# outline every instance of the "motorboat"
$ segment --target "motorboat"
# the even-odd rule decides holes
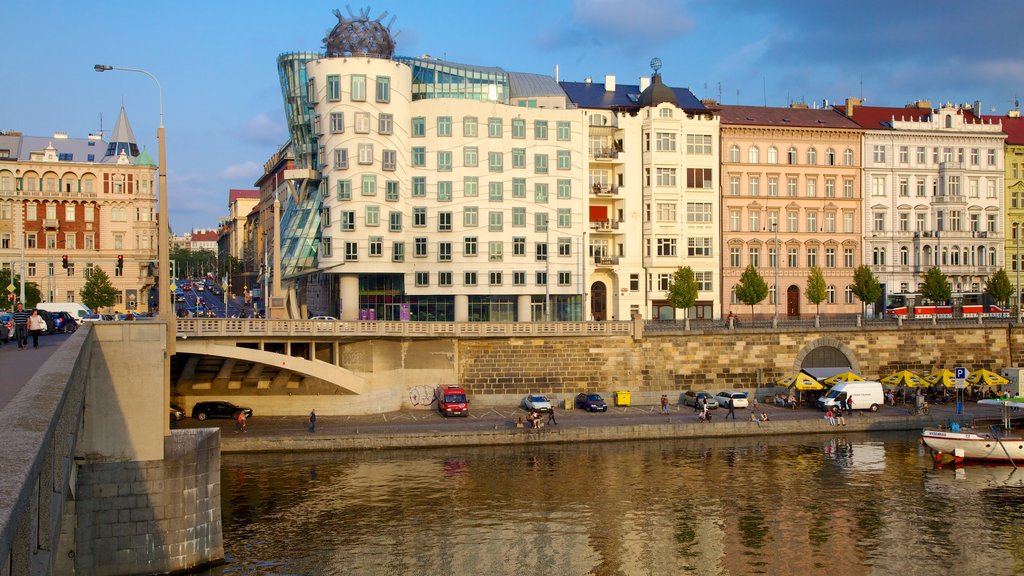
[[[931,449],[936,464],[951,460],[954,464],[966,461],[980,461],[1012,464],[1015,468],[1018,462],[1024,464],[1024,435],[1011,431],[1011,423],[1010,410],[1024,408],[1024,397],[1011,399],[988,399],[977,402],[984,405],[996,405],[1002,407],[1002,424],[984,428],[967,428],[953,422],[949,428],[927,428],[922,431],[922,442]]]

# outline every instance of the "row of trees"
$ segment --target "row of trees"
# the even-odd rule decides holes
[[[688,310],[695,303],[699,290],[691,268],[687,266],[677,269],[669,285],[668,300],[673,307]],[[768,284],[753,265],[748,265],[735,288],[737,300],[751,307],[751,317],[753,317],[753,307],[763,301],[769,294]],[[876,302],[882,295],[881,285],[868,265],[862,265],[855,270],[851,287],[853,294],[862,302],[862,314],[867,304]],[[926,272],[921,293],[926,300],[937,303],[945,302],[951,297],[952,288],[947,276],[934,266]],[[1007,304],[1015,289],[1003,268],[985,281],[985,291],[995,302]],[[805,293],[808,300],[816,306],[816,315],[820,313],[820,304],[827,299],[827,288],[822,269],[813,266],[808,275]]]

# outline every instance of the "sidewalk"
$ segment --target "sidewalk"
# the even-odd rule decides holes
[[[70,335],[60,334],[40,336],[39,341],[40,349],[33,349],[31,335],[28,339],[28,348],[24,350],[19,350],[14,339],[7,343],[0,346],[0,409],[4,408],[17,394],[36,372],[50,357],[56,349],[68,339]]]
[[[526,412],[515,408],[476,408],[468,418],[444,418],[435,411],[411,410],[364,416],[318,416],[316,433],[309,433],[306,417],[292,416],[252,417],[245,433],[235,433],[232,420],[209,420],[201,422],[189,418],[172,424],[172,428],[216,427],[221,429],[221,452],[257,452],[339,450],[515,444],[546,442],[572,442],[796,434],[826,434],[898,430],[915,430],[945,422],[955,411],[954,405],[933,407],[930,416],[912,416],[906,407],[883,407],[876,413],[857,411],[846,419],[846,427],[828,426],[821,411],[806,408],[795,410],[759,405],[769,416],[770,422],[750,422],[750,410],[736,410],[736,420],[725,419],[726,409],[714,410],[711,423],[700,423],[692,407],[672,406],[669,416],[662,414],[659,406],[610,407],[608,413],[589,413],[579,410],[556,410],[557,425],[551,424],[537,430],[515,427],[519,417],[525,420]],[[976,417],[999,417],[998,407],[969,405],[964,410]]]

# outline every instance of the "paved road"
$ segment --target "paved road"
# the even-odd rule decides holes
[[[19,350],[16,343],[13,339],[9,343],[0,345],[0,409],[4,408],[59,346],[67,340],[69,335],[58,334],[39,337],[40,349],[31,349],[32,340],[29,336],[29,348],[25,350]]]

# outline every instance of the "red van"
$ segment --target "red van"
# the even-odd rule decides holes
[[[449,385],[447,386],[439,386],[437,390],[437,407],[440,413],[444,416],[468,416],[468,401],[466,397],[465,391],[461,386]]]

